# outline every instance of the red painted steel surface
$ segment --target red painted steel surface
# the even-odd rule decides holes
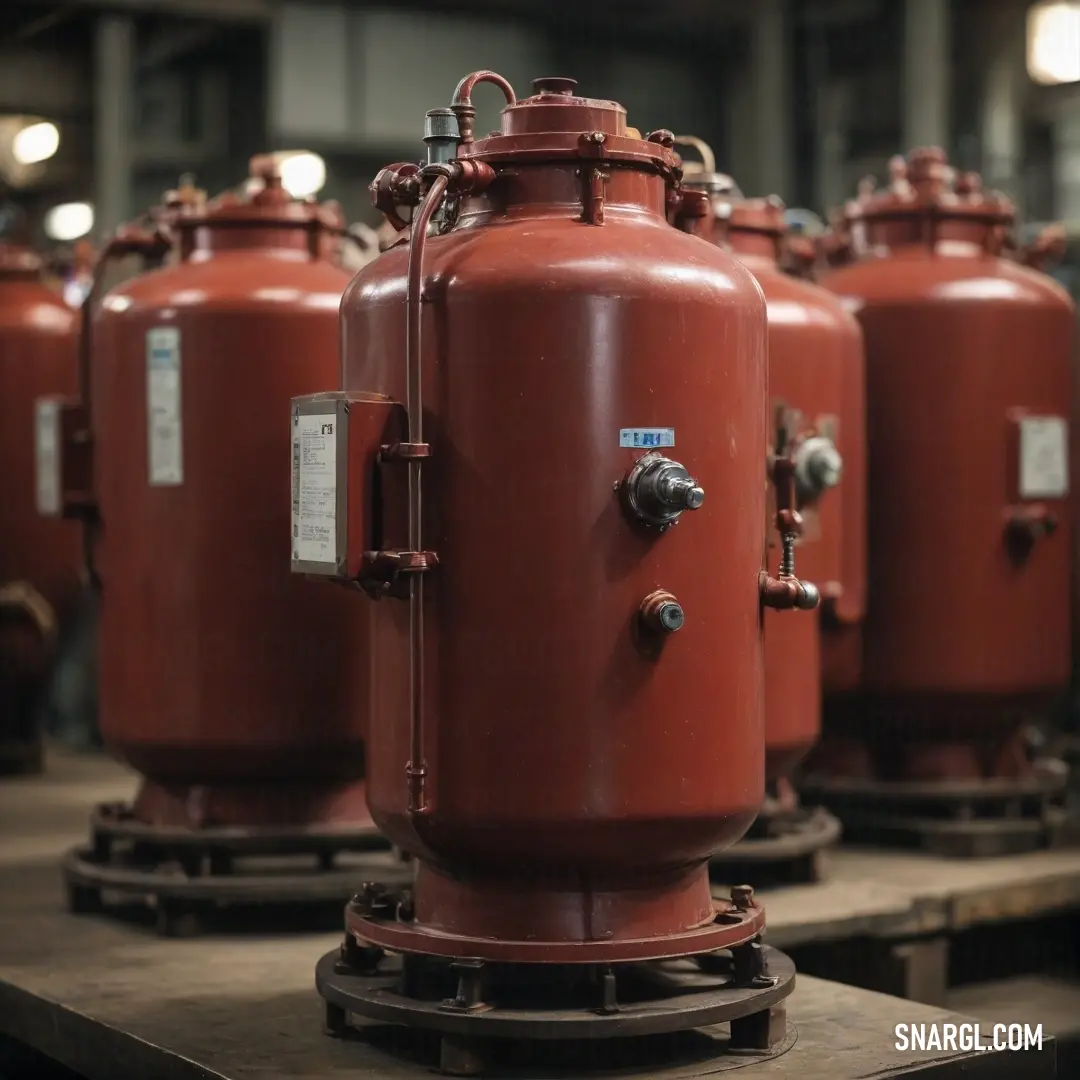
[[[38,515],[35,478],[35,401],[41,396],[76,392],[77,317],[57,294],[42,285],[40,260],[26,248],[0,244],[0,585],[19,580],[30,582],[61,615],[74,603],[79,587],[81,562],[78,526],[72,522]]]
[[[865,607],[865,443],[863,346],[858,324],[828,291],[783,273],[778,265],[786,235],[782,203],[774,199],[743,199],[727,178],[710,170],[712,154],[696,140],[687,140],[707,152],[703,169],[687,168],[686,183],[709,194],[713,212],[698,217],[692,231],[730,250],[754,274],[767,300],[769,344],[769,398],[773,409],[797,410],[801,417],[797,431],[816,432],[831,439],[843,458],[843,473],[838,486],[810,497],[799,505],[805,528],[797,550],[797,574],[817,585],[825,598],[821,615],[765,610],[766,778],[771,782],[789,775],[817,740],[820,732],[823,673],[832,687],[858,677],[858,627]],[[780,538],[770,524],[770,562],[776,561]]]
[[[461,145],[459,158],[492,165],[497,177],[485,193],[465,199],[455,228],[427,240],[422,296],[426,434],[434,455],[423,471],[427,545],[438,552],[439,566],[426,576],[426,806],[410,813],[406,767],[410,754],[407,604],[388,599],[369,606],[373,630],[369,791],[374,820],[393,842],[421,857],[415,893],[416,928],[424,933],[461,935],[462,955],[483,956],[484,940],[548,942],[607,942],[616,960],[620,943],[684,934],[713,920],[705,860],[744,834],[763,796],[762,662],[758,576],[764,539],[765,307],[753,277],[730,256],[668,227],[664,216],[676,156],[663,144],[628,134],[621,105],[571,96],[559,82],[503,111],[502,135]],[[406,248],[394,248],[358,274],[343,298],[344,386],[405,399]],[[683,463],[706,490],[704,506],[661,535],[630,521],[614,489],[643,452],[620,447],[620,428],[674,426],[677,445],[662,452]],[[638,605],[659,588],[672,591],[686,610],[686,625],[650,654],[636,630]]]
[[[1020,497],[1018,420],[1022,415],[1065,418],[1071,415],[1070,354],[1074,305],[1053,279],[1001,257],[1014,211],[1001,197],[981,193],[978,178],[964,174],[952,181],[941,152],[927,149],[894,166],[892,187],[880,194],[865,191],[847,210],[858,259],[823,280],[856,315],[866,335],[870,489],[870,602],[864,637],[863,695],[838,706],[836,733],[854,741],[834,746],[833,771],[932,778],[960,778],[1024,771],[1014,751],[1014,732],[1031,710],[1068,684],[1070,664],[1069,587],[1072,514],[1069,497]],[[1055,518],[1057,530],[1010,548],[1012,528]],[[853,743],[873,742],[870,758]]]
[[[339,302],[350,276],[327,257],[339,220],[315,205],[291,202],[272,175],[252,199],[175,206],[168,219],[181,259],[174,265],[130,280],[107,294],[94,321],[92,390],[96,485],[102,522],[96,555],[102,586],[100,645],[101,727],[106,745],[147,778],[134,808],[143,820],[168,824],[268,826],[337,822],[360,823],[367,818],[362,782],[365,714],[353,685],[366,677],[350,644],[353,627],[365,614],[343,589],[312,586],[289,574],[289,399],[338,379]],[[165,326],[179,330],[183,478],[180,484],[151,485],[148,440],[148,332]]]

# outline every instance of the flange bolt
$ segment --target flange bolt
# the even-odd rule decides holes
[[[731,902],[739,911],[745,911],[754,905],[754,891],[751,885],[736,885],[731,888]]]

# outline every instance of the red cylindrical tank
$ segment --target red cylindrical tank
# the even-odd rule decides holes
[[[50,646],[60,623],[75,605],[80,586],[79,532],[74,523],[39,516],[34,461],[37,442],[35,403],[40,395],[73,393],[76,388],[77,316],[42,282],[42,262],[29,248],[0,242],[0,771],[37,767],[40,757],[32,736],[35,705]]]
[[[0,243],[0,470],[0,503],[3,515],[3,535],[0,541],[0,585],[17,580],[29,581],[55,608],[63,609],[72,603],[78,589],[81,564],[78,529],[75,524],[39,515],[35,485],[35,401],[41,396],[76,392],[77,317],[58,295],[41,284],[42,261],[29,249]]]
[[[730,250],[754,275],[767,298],[769,345],[770,453],[783,427],[795,466],[797,505],[803,519],[798,548],[798,574],[817,585],[824,599],[821,620],[773,610],[765,614],[766,776],[771,784],[789,776],[820,735],[822,667],[834,686],[837,679],[857,679],[858,630],[865,606],[865,443],[863,346],[859,325],[830,292],[782,272],[780,267],[788,231],[779,199],[744,199],[730,177],[717,173],[711,149],[693,136],[678,139],[697,148],[704,161],[684,164],[684,185],[709,194],[712,212],[693,219],[681,218],[680,225]],[[779,551],[780,536],[770,521],[770,549]]]
[[[273,463],[287,461],[290,444],[282,422],[292,397],[338,378],[338,304],[350,276],[329,257],[344,223],[315,202],[293,202],[266,161],[254,163],[265,184],[250,198],[176,200],[163,218],[176,240],[177,264],[132,279],[105,295],[93,324],[92,419],[100,526],[96,549],[102,588],[100,643],[101,730],[106,746],[145,777],[133,810],[139,820],[161,825],[280,826],[369,822],[362,780],[365,715],[351,682],[357,679],[350,635],[361,614],[343,590],[309,587],[289,574],[289,479]]]
[[[1018,750],[1016,732],[1025,719],[1068,684],[1070,667],[1069,588],[1072,521],[1068,467],[1072,301],[1052,279],[1001,256],[1014,220],[1014,209],[1003,197],[982,191],[978,176],[952,173],[941,150],[925,148],[894,162],[892,185],[879,194],[866,189],[847,209],[855,260],[822,280],[857,316],[866,336],[870,492],[870,606],[865,626],[861,691],[826,719],[833,750],[821,763],[835,774],[926,780],[969,780],[1026,773],[1027,759]]]
[[[372,605],[370,804],[375,821],[393,842],[419,857],[413,901],[395,923],[348,916],[356,936],[406,951],[507,960],[585,963],[685,954],[747,938],[760,916],[755,907],[721,926],[710,894],[706,860],[742,835],[761,806],[764,779],[760,567],[764,544],[765,324],[763,296],[748,271],[727,253],[667,226],[666,206],[678,196],[678,163],[670,131],[639,137],[617,103],[574,96],[572,79],[537,79],[535,96],[516,102],[506,81],[484,72],[508,94],[500,132],[473,142],[470,91],[478,77],[463,80],[453,106],[461,130],[457,157],[419,175],[412,164],[383,170],[372,191],[389,213],[427,193],[415,214],[410,248],[393,248],[357,275],[343,298],[343,380],[352,408],[385,408],[386,397],[407,404],[409,434],[382,454],[385,550],[368,554],[368,589],[392,588],[402,568],[411,569],[408,604],[389,598]],[[408,472],[417,501],[405,515],[391,489]],[[434,210],[435,234],[419,245]]]

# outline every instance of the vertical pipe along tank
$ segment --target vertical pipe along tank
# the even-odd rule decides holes
[[[77,317],[42,281],[42,262],[32,250],[17,244],[0,242],[0,772],[40,767],[40,748],[34,733],[38,700],[51,646],[60,622],[74,609],[80,586],[79,533],[72,523],[40,516],[37,504],[54,493],[35,490],[35,403],[38,396],[75,393],[76,385]]]
[[[866,336],[870,488],[870,604],[865,628],[861,693],[829,709],[820,772],[855,778],[973,782],[1031,774],[1020,736],[1021,725],[1068,685],[1070,667],[1069,592],[1072,515],[1068,460],[1073,302],[1052,279],[1003,256],[1014,221],[1014,208],[1000,195],[982,191],[978,176],[953,173],[940,149],[922,149],[894,162],[891,186],[880,193],[866,189],[847,209],[856,259],[823,280],[856,313]]]

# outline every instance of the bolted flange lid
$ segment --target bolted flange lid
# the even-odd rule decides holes
[[[207,201],[203,192],[195,188],[193,180],[185,176],[176,190],[165,194],[166,218],[169,224],[179,228],[191,228],[203,226],[301,227],[340,230],[345,223],[340,207],[335,203],[319,203],[313,198],[296,200],[283,186],[279,167],[271,155],[259,155],[251,159],[248,182],[238,191],[232,191]]]
[[[1003,225],[1013,224],[1016,215],[1015,207],[1004,194],[983,189],[981,176],[977,173],[959,171],[949,165],[947,156],[941,148],[925,147],[911,150],[906,158],[898,155],[890,161],[890,181],[887,188],[878,191],[871,180],[864,182],[857,198],[848,202],[843,210],[847,222],[919,216],[960,219]]]
[[[674,137],[668,130],[654,131],[642,139],[639,132],[627,126],[626,108],[614,101],[577,96],[575,80],[563,77],[546,77],[533,80],[534,95],[518,101],[508,83],[494,73],[486,72],[467,77],[459,84],[451,107],[458,117],[462,139],[457,156],[486,161],[574,159],[578,158],[651,164],[665,171],[675,171],[680,161],[673,149]],[[502,110],[500,130],[476,141],[473,137],[471,92],[478,81],[496,82],[507,96],[508,105]]]

